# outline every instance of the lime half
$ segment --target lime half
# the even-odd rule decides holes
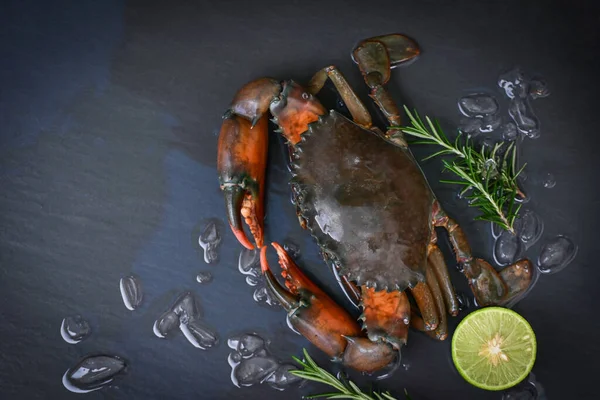
[[[473,385],[480,388],[494,391],[506,389],[516,385],[528,376],[532,369],[536,358],[536,339],[530,324],[520,315],[512,310],[500,307],[486,307],[471,313],[460,322],[455,331],[452,340],[452,358],[455,366],[464,379]]]

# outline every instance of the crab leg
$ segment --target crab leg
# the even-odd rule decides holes
[[[459,305],[448,271],[443,254],[437,245],[437,236],[434,229],[432,232],[432,237],[430,245],[428,247],[428,266],[432,269],[434,273],[443,297],[447,312],[451,315],[454,316],[458,315],[459,311]]]
[[[293,327],[318,348],[333,358],[341,359],[344,364],[359,371],[372,372],[382,368],[389,364],[396,356],[396,351],[389,345],[383,342],[372,342],[362,334],[360,326],[344,309],[332,300],[329,296],[306,277],[281,246],[276,243],[272,243],[278,254],[283,276],[286,280],[285,287],[279,283],[270,269],[266,259],[266,246],[261,249],[261,266],[269,288],[274,294],[288,313],[289,319]]]
[[[509,302],[525,292],[530,287],[533,277],[533,269],[531,263],[527,259],[518,261],[514,264],[506,267],[500,271],[500,275],[504,282],[506,283],[508,290],[507,294],[500,305],[505,305]]]
[[[432,330],[428,328],[422,316],[423,312],[422,310],[411,309],[411,327],[426,332],[429,336],[438,340],[446,340],[448,332],[448,323],[447,312],[455,316],[458,312],[458,305],[456,305],[456,314],[451,313],[452,309],[450,305],[457,301],[454,294],[454,290],[448,276],[448,272],[445,265],[442,254],[438,247],[434,244],[436,240],[435,232],[433,232],[432,241],[428,248],[428,255],[426,269],[426,284],[431,292],[435,309],[439,322],[437,326]],[[441,270],[439,274],[436,270]]]
[[[393,34],[368,39],[360,43],[354,50],[352,54],[354,60],[358,65],[365,81],[371,90],[370,96],[376,103],[392,126],[401,126],[400,112],[389,92],[383,86],[390,80],[391,68],[411,60],[420,54],[420,50],[415,41],[403,35]],[[401,131],[396,129],[389,129],[387,135],[390,139],[402,147],[408,147]]]
[[[426,271],[426,282],[432,293],[439,320],[439,322],[435,330],[426,332],[432,337],[439,340],[445,340],[448,334],[448,326],[447,324],[448,320],[442,292],[435,273],[428,260]]]
[[[363,320],[363,326],[366,330],[370,340],[375,342],[381,340],[391,344],[395,349],[400,349],[402,345],[406,344],[410,317],[410,305],[406,292],[394,291],[389,292],[385,290],[377,291],[373,288],[362,287],[361,305],[363,309],[363,313],[360,318]]]
[[[457,261],[462,267],[462,272],[466,277],[478,303],[483,306],[490,305],[497,305],[505,303],[508,297],[513,298],[527,289],[530,285],[533,269],[529,260],[525,259],[503,269],[500,274],[485,260],[473,257],[464,233],[458,224],[447,216],[437,201],[433,204],[434,226],[444,227],[448,231],[449,237],[455,251]],[[502,277],[508,277],[508,282]]]
[[[309,91],[313,94],[317,94],[322,88],[328,78],[331,80],[351,114],[354,122],[370,130],[372,126],[372,120],[370,114],[358,96],[354,91],[341,72],[334,66],[328,66],[317,72],[310,81],[308,87]]]
[[[435,330],[439,323],[439,315],[438,317],[434,297],[430,288],[426,282],[421,282],[411,289],[410,289],[419,310],[424,321],[424,326],[426,331]]]
[[[301,135],[308,130],[308,125],[326,113],[320,102],[293,81],[278,82],[270,78],[261,78],[245,84],[236,94],[229,109],[224,116],[224,121],[220,132],[217,163],[220,185],[224,193],[228,218],[232,230],[240,243],[249,249],[254,249],[253,245],[246,236],[242,227],[240,213],[244,218],[252,234],[257,248],[263,247],[263,223],[264,213],[263,209],[264,181],[267,155],[268,129],[267,113],[270,112],[280,131],[291,146],[296,145],[301,139]]]

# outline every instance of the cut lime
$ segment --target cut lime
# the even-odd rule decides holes
[[[455,366],[464,379],[473,385],[480,388],[494,391],[506,389],[516,385],[528,376],[532,369],[536,356],[536,339],[530,324],[520,315],[509,309],[498,307],[486,307],[471,313],[460,322],[455,331],[452,340],[452,358]]]

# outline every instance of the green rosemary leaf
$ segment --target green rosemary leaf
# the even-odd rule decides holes
[[[516,180],[517,176],[524,170],[524,164],[517,172],[516,163],[516,145],[512,142],[508,144],[501,142],[496,143],[490,148],[483,146],[477,150],[469,137],[464,138],[461,131],[452,143],[444,133],[438,121],[425,116],[425,124],[415,109],[412,113],[407,107],[403,107],[412,125],[396,128],[409,135],[420,139],[410,144],[438,145],[442,149],[426,157],[423,161],[440,156],[453,156],[452,160],[442,159],[443,169],[456,175],[461,180],[441,180],[442,183],[462,185],[461,196],[470,190],[469,202],[471,206],[479,208],[481,214],[479,219],[496,223],[509,231],[514,232],[513,223],[520,207],[515,208],[513,204],[517,194],[523,196],[518,187]]]
[[[366,400],[378,400],[382,399],[389,400],[397,400],[388,393],[373,393],[372,395],[366,394],[352,381],[343,382],[316,364],[316,363],[309,355],[305,348],[303,351],[304,357],[304,361],[299,360],[297,357],[291,357],[304,368],[300,370],[291,370],[290,373],[303,379],[318,382],[330,386],[337,390],[336,392],[331,392],[306,396],[306,398],[311,399],[323,398],[328,399],[343,399]]]

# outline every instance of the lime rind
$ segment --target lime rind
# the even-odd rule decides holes
[[[514,386],[523,381],[530,374],[536,359],[537,345],[535,335],[529,323],[519,314],[512,310],[501,307],[487,307],[473,312],[467,316],[459,323],[453,336],[451,345],[453,362],[460,375],[469,383],[479,388],[492,391],[504,390]],[[480,346],[487,341],[495,333],[499,333],[509,345],[502,348],[511,363],[511,368],[494,368],[485,357],[479,355]],[[519,341],[515,334],[522,335]],[[499,383],[489,384],[490,380]]]

